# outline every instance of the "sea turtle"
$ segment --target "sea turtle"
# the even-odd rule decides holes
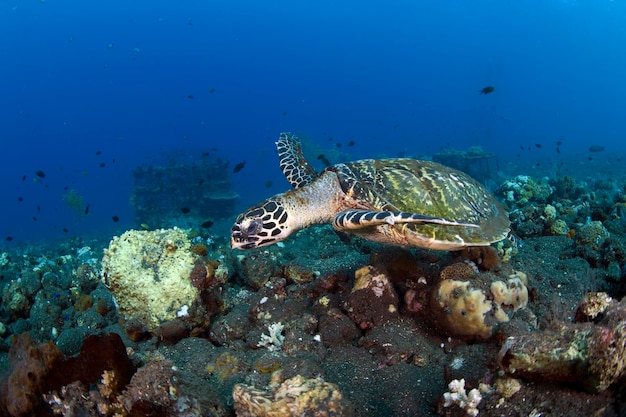
[[[303,157],[299,140],[290,133],[282,133],[276,143],[282,172],[295,189],[274,196],[240,214],[231,229],[231,248],[249,249],[272,244],[285,239],[294,232],[315,224],[331,222],[336,230],[357,235],[369,240],[389,245],[408,246],[452,251],[472,246],[485,246],[504,239],[510,230],[508,214],[483,185],[462,172],[431,161],[404,158],[388,159],[368,159],[334,165],[327,168],[319,175]]]

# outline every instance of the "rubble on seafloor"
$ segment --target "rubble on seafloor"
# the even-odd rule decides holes
[[[311,228],[282,245],[246,252],[232,252],[218,222],[212,230],[168,229],[132,231],[105,241],[73,240],[51,248],[33,247],[1,251],[0,260],[3,288],[0,309],[0,361],[6,370],[0,391],[0,415],[171,416],[293,416],[297,415],[412,416],[579,416],[582,409],[589,415],[625,416],[626,332],[625,300],[626,224],[622,210],[624,197],[609,187],[595,191],[573,180],[515,177],[501,187],[499,194],[512,212],[514,229],[524,241],[516,247],[508,243],[450,253],[386,247],[356,239],[345,245],[328,226]]]

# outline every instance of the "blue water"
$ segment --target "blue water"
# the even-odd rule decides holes
[[[273,142],[281,131],[293,131],[308,141],[311,152],[328,154],[331,160],[389,155],[431,155],[444,146],[463,149],[476,144],[506,160],[520,155],[520,146],[531,146],[520,156],[550,161],[584,153],[590,145],[604,145],[608,153],[624,151],[626,95],[626,1],[547,1],[347,1],[313,0],[309,1],[191,0],[166,1],[4,0],[0,4],[0,134],[3,140],[0,155],[0,238],[13,237],[11,244],[83,233],[115,233],[135,225],[130,199],[133,167],[157,162],[163,150],[181,149],[191,155],[218,147],[217,155],[232,162],[248,161],[244,169],[231,177],[242,208],[289,187],[279,172]],[[61,198],[68,189],[75,189],[91,207],[87,216],[74,213]],[[492,94],[480,95],[478,91],[489,84],[496,88]],[[556,141],[561,140],[560,155],[555,152]],[[36,182],[36,170],[46,173]]]

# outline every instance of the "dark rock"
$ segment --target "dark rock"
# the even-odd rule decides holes
[[[246,283],[255,290],[259,290],[261,288],[268,282],[271,277],[279,274],[279,268],[275,261],[269,256],[265,256],[261,254],[250,254],[243,258],[240,263],[240,274]]]
[[[344,314],[338,309],[334,308],[328,310],[326,314],[320,320],[319,329],[322,342],[327,347],[334,347],[346,344],[353,344],[356,339],[361,335],[361,331],[356,326],[349,317]]]

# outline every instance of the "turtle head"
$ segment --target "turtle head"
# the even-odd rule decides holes
[[[275,198],[271,198],[260,204],[251,208],[239,215],[231,229],[231,247],[238,249],[250,249],[268,245],[284,240],[295,230],[289,225],[289,216],[280,200]]]

